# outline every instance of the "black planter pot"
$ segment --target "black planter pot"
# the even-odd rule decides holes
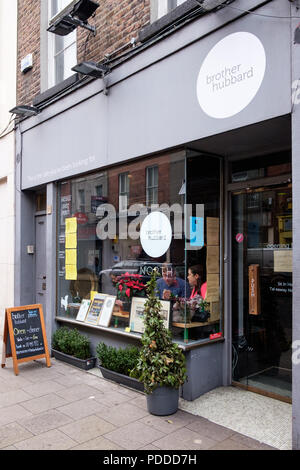
[[[175,413],[178,409],[179,393],[179,389],[176,389],[168,387],[157,387],[152,393],[147,395],[147,407],[150,414],[161,416],[167,416]]]
[[[105,368],[99,365],[99,367],[102,373],[103,377],[109,380],[111,380],[118,383],[142,392],[144,391],[144,385],[136,379],[116,372]]]
[[[96,357],[92,357],[84,360],[66,354],[61,352],[54,349],[52,349],[52,353],[55,358],[62,361],[75,366],[79,368],[84,370],[88,370],[94,368],[96,364]]]

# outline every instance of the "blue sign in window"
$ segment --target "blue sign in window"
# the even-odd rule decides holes
[[[190,217],[190,245],[192,246],[199,247],[203,247],[204,245],[204,218],[202,217]]]

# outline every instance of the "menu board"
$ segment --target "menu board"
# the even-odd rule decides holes
[[[50,368],[50,358],[48,350],[42,307],[42,305],[39,304],[6,309],[4,327],[3,344],[2,367],[5,367],[5,361],[6,357],[13,357],[15,374],[18,375],[18,363],[24,362],[45,357],[47,365]]]
[[[86,323],[97,325],[99,320],[100,316],[106,296],[105,294],[96,294],[93,300],[92,301],[86,317],[85,320]]]

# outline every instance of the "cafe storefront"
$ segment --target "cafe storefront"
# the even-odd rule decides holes
[[[231,10],[229,22],[219,15],[217,29],[213,28],[211,16],[201,18],[183,28],[180,46],[172,35],[164,40],[165,50],[154,44],[111,72],[107,96],[100,80],[94,80],[43,109],[42,113],[20,123],[17,130],[17,193],[16,257],[19,261],[16,283],[16,304],[43,303],[48,337],[62,324],[77,328],[90,337],[94,349],[100,340],[112,345],[139,344],[141,335],[138,299],[124,305],[117,278],[127,273],[140,276],[140,282],[145,283],[156,266],[163,275],[165,268],[172,268],[179,297],[190,298],[192,286],[188,283],[189,269],[198,266],[209,316],[203,321],[191,318],[186,308],[175,314],[172,299],[164,298],[166,323],[186,356],[189,380],[182,388],[182,397],[190,401],[217,387],[232,384],[290,402],[297,393],[297,367],[292,364],[292,343],[297,337],[298,325],[296,317],[295,259],[299,250],[293,241],[297,211],[295,188],[298,172],[296,155],[299,144],[296,130],[298,107],[291,108],[291,90],[297,67],[291,70],[290,22],[274,18],[266,24],[266,17],[242,16]],[[90,301],[97,292],[115,299],[108,323],[102,325],[83,320],[79,313],[83,300]],[[276,0],[260,6],[260,14],[287,17],[290,13],[291,3]],[[160,213],[142,238],[144,222],[151,213]],[[203,28],[203,37],[199,37],[199,22]]]

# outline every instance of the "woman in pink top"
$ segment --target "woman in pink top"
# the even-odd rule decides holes
[[[204,299],[206,295],[207,283],[208,282],[206,282],[202,284],[202,266],[200,265],[195,265],[188,268],[188,274],[187,278],[190,286],[192,290],[190,298],[191,299],[198,295],[199,296],[200,296]]]

